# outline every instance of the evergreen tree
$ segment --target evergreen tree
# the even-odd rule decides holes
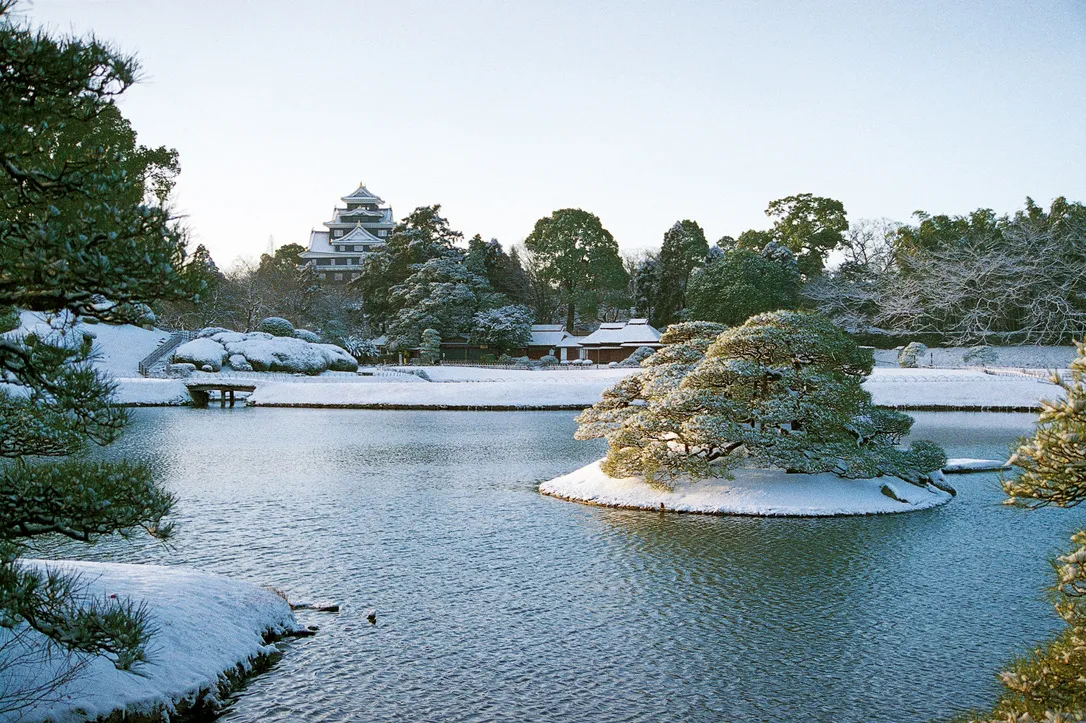
[[[560,291],[562,303],[566,308],[566,330],[573,332],[578,305],[591,298],[588,292],[607,290],[623,291],[627,281],[626,272],[618,252],[618,246],[611,234],[602,225],[597,216],[579,209],[560,209],[550,216],[538,220],[532,232],[525,241],[525,245],[538,263],[540,276],[546,283],[555,285]]]
[[[440,215],[440,205],[418,207],[397,224],[386,245],[366,254],[359,277],[350,282],[350,287],[361,299],[367,316],[374,325],[381,328],[391,322],[397,311],[393,306],[392,288],[405,282],[419,266],[430,260],[448,255],[462,239],[462,234],[451,229],[447,220]]]
[[[946,462],[944,453],[932,443],[917,442],[907,451],[895,447],[913,423],[907,415],[873,406],[869,395],[861,385],[874,360],[825,318],[797,312],[776,312],[753,317],[742,326],[727,330],[708,343],[713,327],[678,325],[674,343],[641,364],[658,372],[627,379],[581,418],[580,438],[606,436],[610,446],[603,470],[614,477],[639,476],[664,487],[679,476],[719,476],[740,463],[806,473],[832,472],[846,478],[866,478],[888,473],[914,483]]]
[[[657,308],[660,291],[660,272],[658,255],[651,253],[646,253],[637,263],[633,272],[634,300],[634,306],[639,316],[649,319],[653,324],[658,325],[652,320],[660,318]]]
[[[82,600],[76,578],[17,564],[30,538],[55,533],[86,543],[104,535],[142,530],[162,539],[171,531],[164,519],[173,501],[144,465],[128,462],[94,462],[79,455],[89,444],[109,444],[122,432],[126,414],[111,403],[112,383],[90,365],[90,343],[72,330],[76,315],[107,321],[123,306],[184,296],[199,289],[182,272],[184,235],[166,207],[177,158],[172,150],[143,148],[113,102],[136,78],[136,63],[93,39],[57,39],[11,21],[11,2],[0,2],[0,308],[5,332],[14,326],[13,307],[55,313],[55,333],[0,336],[0,380],[12,386],[0,387],[0,455],[7,460],[0,473],[0,627],[34,629],[65,649],[108,656],[119,668],[128,668],[145,659],[149,627],[145,612],[124,599]]]
[[[769,233],[770,240],[778,241],[796,255],[800,273],[808,279],[821,275],[826,254],[845,243],[845,233],[848,229],[847,217],[842,202],[833,199],[814,196],[808,193],[791,196],[771,202],[765,213],[775,221]],[[740,247],[753,248],[744,244],[742,235],[740,239]]]
[[[741,324],[750,316],[767,311],[795,308],[798,303],[801,282],[794,257],[784,248],[766,246],[773,252],[768,256],[743,249],[726,251],[721,259],[693,271],[687,291],[687,314],[692,319],[717,322],[729,325]]]
[[[420,360],[423,364],[430,365],[436,364],[441,358],[440,346],[442,338],[440,332],[432,328],[428,328],[422,331],[420,341]]]
[[[481,312],[474,314],[469,341],[473,344],[484,345],[500,354],[512,350],[526,348],[531,342],[531,328],[533,321],[531,310],[521,305],[509,305]]]
[[[649,317],[651,323],[656,326],[663,327],[677,321],[680,313],[686,305],[686,294],[688,281],[692,271],[705,263],[709,250],[704,232],[695,221],[684,220],[675,223],[665,234],[659,256],[659,288],[653,316]]]
[[[485,242],[479,234],[469,240],[466,262],[472,272],[486,278],[495,292],[503,294],[510,300],[519,304],[527,303],[530,299],[529,282],[520,262],[516,248],[508,255],[495,238]]]
[[[990,713],[968,715],[970,721],[1037,721],[1076,720],[1086,711],[1086,610],[1086,530],[1080,530],[1071,537],[1073,548],[1053,561],[1057,580],[1051,592],[1056,611],[1067,625],[1054,639],[1013,662],[1000,676],[1005,690]],[[1010,461],[1022,471],[1018,477],[1005,479],[1002,487],[1008,496],[1007,502],[1030,510],[1051,505],[1066,508],[1076,506],[1086,500],[1086,346],[1078,344],[1078,357],[1072,362],[1070,379],[1053,378],[1066,392],[1065,400],[1044,401],[1034,436],[1023,440]]]
[[[474,316],[478,312],[496,308],[506,303],[505,297],[494,292],[486,278],[471,271],[462,255],[454,252],[420,265],[404,282],[391,288],[389,305],[395,314],[387,329],[388,341],[391,349],[408,349],[418,345],[422,330],[429,328],[437,330],[442,338],[466,337],[471,333]]]

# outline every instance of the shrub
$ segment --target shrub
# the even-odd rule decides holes
[[[196,338],[179,346],[172,355],[171,361],[175,363],[191,363],[197,368],[206,371],[218,371],[228,356],[227,351],[223,345],[209,338]]]
[[[924,353],[928,350],[927,346],[919,342],[914,341],[905,346],[899,355],[899,365],[903,368],[917,368]]]
[[[497,358],[494,354],[488,353],[480,355],[479,362],[486,364],[490,364],[497,363]]]
[[[639,368],[642,362],[652,356],[656,351],[654,348],[646,346],[640,346],[630,356],[620,362],[613,364],[620,368]]]
[[[963,359],[964,363],[969,366],[994,366],[998,361],[998,353],[992,346],[977,346],[971,348],[964,354]]]
[[[543,366],[553,366],[558,364],[558,360],[555,356],[551,355],[545,355],[540,358],[539,362]]]
[[[422,333],[420,347],[420,362],[425,365],[435,365],[440,359],[440,351],[441,337],[439,332],[434,329],[425,329]]]
[[[323,342],[322,337],[314,332],[307,329],[295,329],[293,333],[294,337],[310,343],[318,344]]]
[[[231,354],[228,359],[228,363],[231,368],[236,371],[247,372],[253,371],[253,367],[243,355],[239,354]]]
[[[256,330],[263,332],[279,337],[293,337],[295,332],[293,324],[284,318],[278,317],[269,317],[262,320]]]

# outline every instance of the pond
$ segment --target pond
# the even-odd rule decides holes
[[[566,721],[761,720],[916,721],[991,703],[998,690],[995,675],[1005,660],[1060,627],[1042,592],[1052,577],[1046,561],[1086,519],[1076,510],[1026,512],[1004,507],[995,474],[952,477],[960,495],[946,507],[918,513],[868,518],[788,519],[732,518],[616,510],[578,505],[538,495],[537,483],[602,456],[602,444],[573,441],[574,413],[411,412],[241,408],[232,410],[146,409],[134,411],[131,431],[108,453],[156,460],[167,486],[179,495],[177,536],[170,545],[110,540],[95,547],[49,550],[91,559],[189,565],[280,588],[294,600],[346,602],[342,614],[302,613],[299,620],[322,628],[318,636],[285,644],[284,659],[241,691],[223,721],[558,720]],[[1032,425],[1032,415],[918,414],[913,436],[943,443],[951,456],[998,457]],[[375,627],[365,620],[370,607],[379,611]]]

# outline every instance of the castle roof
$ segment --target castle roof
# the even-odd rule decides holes
[[[348,195],[340,198],[345,202],[366,203],[384,204],[384,201],[367,189],[364,183],[360,183],[359,187],[355,191]]]

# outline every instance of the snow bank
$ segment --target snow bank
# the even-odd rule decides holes
[[[604,389],[614,384],[608,377],[594,380],[559,379],[542,379],[538,381],[520,381],[417,383],[394,381],[372,384],[352,382],[307,384],[286,382],[261,384],[248,399],[249,404],[257,406],[300,406],[374,408],[468,409],[574,409],[589,406],[598,401]]]
[[[953,458],[948,459],[942,470],[945,473],[961,473],[976,472],[997,471],[1009,469],[1011,466],[1009,462],[998,460],[967,458]]]
[[[989,347],[994,351],[996,361],[989,366],[1007,368],[1051,369],[1067,368],[1078,352],[1074,346],[1043,346],[1025,345],[1023,346],[999,346]],[[932,365],[936,367],[961,367],[972,366],[964,361],[965,355],[974,347],[930,347],[917,359],[922,366]],[[898,367],[898,350],[874,350],[875,359],[877,366]]]
[[[170,713],[201,698],[214,705],[229,675],[251,670],[253,659],[277,652],[275,647],[265,643],[265,634],[275,636],[294,631],[298,627],[287,602],[271,591],[247,583],[193,570],[146,565],[127,565],[104,563],[27,561],[33,566],[57,566],[80,574],[89,595],[126,597],[146,604],[155,631],[148,646],[148,661],[133,672],[119,671],[105,658],[93,658],[54,695],[23,712],[0,716],[0,720],[50,720],[64,723],[96,719],[116,711],[147,715],[164,710]],[[62,655],[46,660],[32,660],[0,669],[0,687],[7,691],[24,690],[51,680],[65,663]],[[31,631],[22,641],[4,649],[15,660],[13,646],[24,652],[40,650],[44,639]],[[0,643],[9,641],[13,633],[0,627]]]
[[[948,409],[996,409],[1039,410],[1041,399],[1062,399],[1064,393],[1061,388],[1047,381],[1023,375],[995,375],[976,370],[932,369],[905,369],[875,368],[863,385],[870,392],[875,404],[907,408]]]
[[[781,470],[761,469],[735,470],[735,480],[712,479],[683,482],[670,491],[652,487],[640,478],[615,479],[605,475],[598,460],[569,474],[542,483],[538,488],[541,493],[567,500],[612,507],[697,513],[766,516],[825,516],[899,513],[926,509],[948,503],[953,497],[949,493],[930,485],[922,488],[893,477],[855,480],[843,479],[831,473],[814,474],[789,474]],[[901,502],[888,496],[882,490],[888,487]]]
[[[129,406],[178,406],[191,403],[192,399],[182,381],[175,379],[164,379],[136,377],[115,380],[117,387],[113,398],[117,403]]]
[[[93,349],[99,357],[93,362],[95,367],[116,377],[137,376],[139,362],[151,353],[164,341],[170,337],[169,333],[156,329],[150,330],[131,325],[86,324],[78,323],[73,331],[80,339],[85,332],[94,338]],[[20,327],[9,334],[23,336],[32,331],[45,337],[51,329],[44,313],[23,311],[20,316]]]

